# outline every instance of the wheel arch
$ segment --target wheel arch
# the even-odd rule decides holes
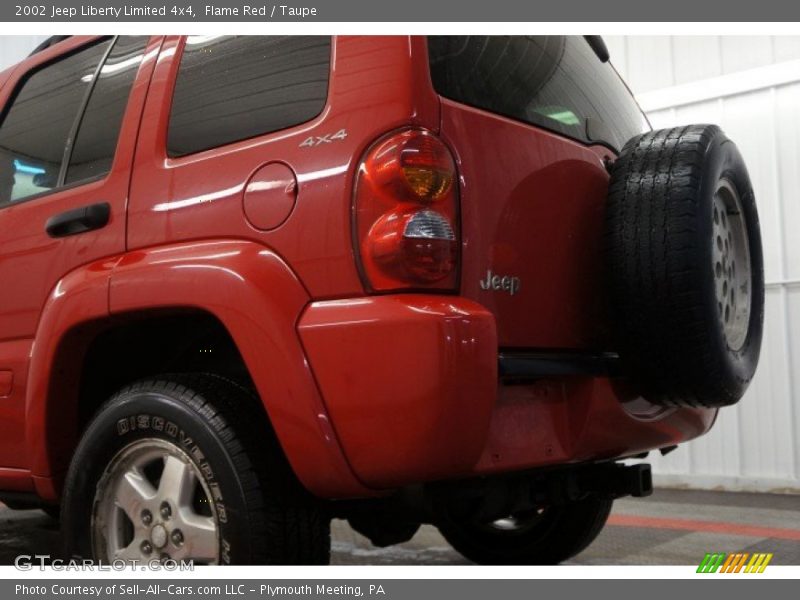
[[[45,305],[31,358],[26,408],[26,437],[33,479],[38,494],[47,500],[55,500],[81,430],[81,392],[86,390],[84,371],[99,354],[96,344],[105,344],[121,331],[168,323],[167,332],[198,320],[217,328],[217,340],[227,335],[261,401],[280,443],[298,479],[314,494],[326,497],[362,495],[369,492],[352,474],[334,432],[296,332],[296,323],[309,298],[304,287],[279,256],[257,243],[237,240],[209,240],[140,250],[83,267],[61,279]],[[122,367],[134,370],[136,360],[117,346],[117,353],[105,357],[133,363]]]

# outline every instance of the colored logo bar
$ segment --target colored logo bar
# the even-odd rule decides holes
[[[734,553],[730,554],[722,553],[706,553],[696,571],[698,573],[763,573],[769,563],[773,557],[773,553]]]

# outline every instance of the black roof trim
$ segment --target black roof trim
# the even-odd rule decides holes
[[[66,35],[60,36],[52,36],[45,40],[32,51],[28,56],[32,56],[51,47],[52,46],[70,37]]]
[[[610,54],[606,45],[602,37],[598,35],[586,35],[588,36],[583,36],[600,61],[604,63],[608,62],[610,58]]]

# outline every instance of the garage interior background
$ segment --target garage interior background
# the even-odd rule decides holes
[[[724,410],[710,434],[664,457],[651,456],[656,476],[656,484],[737,490],[800,492],[800,197],[800,36],[606,36],[613,63],[631,87],[654,128],[701,122],[718,123],[742,150],[754,182],[763,233],[767,288],[764,342],[758,373],[746,396],[736,408]],[[0,36],[0,71],[23,58],[47,36]]]

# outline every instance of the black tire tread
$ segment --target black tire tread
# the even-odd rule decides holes
[[[698,224],[703,207],[699,205],[698,194],[706,166],[706,155],[713,143],[730,144],[716,125],[690,125],[654,131],[633,138],[624,147],[617,161],[612,165],[605,225],[605,247],[608,269],[609,301],[618,335],[617,340],[623,357],[650,400],[664,405],[709,407],[729,405],[737,402],[750,379],[726,387],[722,359],[707,338],[718,325],[706,309],[707,298],[701,293],[705,267],[698,262],[700,238]],[[741,192],[752,194],[752,189]]]
[[[561,563],[585,550],[598,536],[607,521],[613,505],[613,499],[590,497],[557,508],[554,514],[552,526],[545,536],[530,540],[523,534],[500,532],[488,535],[482,530],[478,530],[474,523],[447,519],[436,524],[442,535],[455,550],[470,561],[483,565],[552,565]]]

